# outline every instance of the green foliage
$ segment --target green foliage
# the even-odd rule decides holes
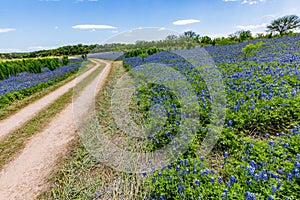
[[[243,48],[242,51],[245,56],[252,54],[257,50],[261,48],[264,43],[263,42],[259,42],[255,44],[250,44]]]
[[[244,31],[246,30],[244,30],[237,32],[237,33],[240,41],[244,41],[247,40],[252,39],[252,34],[250,30]]]
[[[28,58],[46,57],[51,56],[58,56],[69,55],[67,56],[76,55],[86,54],[88,53],[96,47],[96,45],[85,45],[79,44],[77,45],[72,45],[60,47],[56,49],[46,50],[37,51],[33,52],[25,53],[5,53],[1,54],[0,52],[0,58],[8,59],[19,58],[17,59]]]
[[[139,55],[142,59],[144,62],[144,59],[149,55],[146,53],[141,53],[143,54],[139,54]]]
[[[69,61],[68,56],[63,56],[62,61],[62,65],[66,65],[70,64],[70,59]]]
[[[0,80],[6,79],[7,78],[11,76],[15,76],[17,74],[22,72],[37,73],[41,73],[43,68],[46,67],[53,71],[65,63],[69,63],[69,59],[65,56],[62,63],[60,63],[58,58],[53,58],[33,59],[25,59],[21,60],[9,61],[0,62]]]
[[[156,48],[142,49],[138,49],[140,48],[129,51],[125,52],[125,56],[126,58],[139,56],[143,58],[143,59],[149,55],[152,55],[159,52],[164,51],[163,49]]]
[[[125,63],[124,64],[124,69],[125,67],[126,71],[129,71],[133,68],[131,66]]]
[[[207,45],[212,44],[212,39],[208,36],[204,36],[200,38],[200,41],[201,45]]]
[[[146,181],[144,185],[145,188],[150,188],[150,197],[157,199],[163,196],[163,199],[196,199],[200,197],[204,199],[246,199],[245,195],[248,190],[255,194],[256,199],[266,199],[270,196],[274,196],[277,199],[283,199],[286,197],[293,197],[298,200],[297,194],[300,188],[299,184],[300,178],[294,177],[291,180],[277,170],[283,168],[285,172],[290,172],[294,170],[294,164],[286,160],[300,160],[294,152],[298,152],[299,148],[297,145],[298,135],[270,139],[266,142],[249,138],[245,138],[242,140],[237,140],[238,146],[238,150],[230,152],[228,157],[217,155],[219,160],[214,160],[216,170],[209,170],[211,159],[198,158],[181,158],[177,162],[167,166],[163,169],[152,174],[147,175]],[[249,162],[256,166],[256,170],[252,173],[257,173],[257,179],[249,171],[250,167]],[[264,173],[264,169],[267,175],[264,179],[261,173]],[[273,187],[276,188],[274,193]],[[274,178],[277,174],[278,178]],[[286,144],[290,146],[287,148]]]
[[[85,61],[87,60],[87,54],[83,54],[82,56],[81,54],[81,58]]]

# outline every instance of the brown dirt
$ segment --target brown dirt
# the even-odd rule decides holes
[[[58,158],[62,156],[67,151],[68,147],[76,137],[76,129],[75,122],[73,118],[73,104],[69,104],[62,112],[58,114],[44,130],[33,137],[26,145],[19,155],[2,169],[0,173],[0,199],[10,200],[11,199],[18,200],[35,199],[41,192],[47,188],[47,177],[53,169]],[[79,94],[78,99],[83,98],[86,93],[93,92],[96,94],[95,88],[99,91],[103,86],[111,68],[111,63],[106,61],[100,61],[93,60],[98,64],[95,68],[99,66],[101,62],[103,62],[107,65],[100,74]],[[81,107],[82,113],[87,113],[93,101],[89,99],[86,105]],[[39,104],[34,105],[38,106]]]
[[[14,114],[13,114],[7,118],[0,120],[0,140],[1,140],[12,132],[16,130],[26,123],[26,122],[30,120],[37,114],[53,103],[60,97],[66,93],[75,86],[76,83],[79,82],[85,78],[90,74],[97,69],[98,66],[95,66],[79,76],[75,79],[71,81],[52,92],[38,100],[20,110]]]

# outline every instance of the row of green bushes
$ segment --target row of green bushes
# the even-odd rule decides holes
[[[0,62],[0,80],[2,80],[11,77],[9,76],[14,76],[19,73],[23,72],[36,73],[41,73],[44,67],[48,68],[52,71],[63,65],[66,65],[70,63],[69,59],[65,56],[60,60],[57,58],[53,58],[33,59],[25,59],[21,60],[9,61]]]
[[[143,57],[147,57],[148,55],[152,55],[159,52],[164,51],[163,49],[156,48],[142,49],[138,49],[140,48],[133,50],[125,52],[125,58],[140,56]]]

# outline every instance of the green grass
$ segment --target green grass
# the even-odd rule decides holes
[[[19,129],[13,132],[6,137],[0,141],[0,169],[7,163],[11,161],[24,147],[27,141],[35,134],[42,131],[51,121],[54,117],[66,107],[66,105],[72,102],[73,91],[72,89],[62,96],[56,101],[45,109],[45,110],[39,113],[31,120]],[[103,69],[104,65],[103,65],[97,69],[83,80],[76,88],[77,92],[81,90],[91,82]]]
[[[78,141],[74,146],[70,154],[65,158],[60,160],[57,165],[57,169],[52,174],[49,178],[49,180],[52,184],[51,189],[40,195],[38,199],[60,199],[69,200],[78,199],[82,200],[87,199],[136,199],[137,197],[142,195],[140,188],[143,180],[139,175],[129,174],[121,172],[118,172],[95,159],[85,148],[82,143]],[[118,65],[114,65],[110,73],[109,78],[104,89],[99,92],[97,96],[98,103],[96,107],[99,115],[104,117],[99,120],[110,120],[104,116],[109,115],[108,114],[110,105],[110,98],[115,84],[118,79],[124,72],[124,68]]]
[[[52,92],[62,86],[66,84],[74,79],[79,75],[85,72],[93,66],[96,65],[93,63],[88,63],[83,66],[80,69],[78,73],[73,74],[64,80],[63,80],[59,82],[54,85],[44,89],[43,90],[25,98],[24,99],[13,102],[12,104],[4,108],[0,109],[0,120],[4,119],[33,102]]]

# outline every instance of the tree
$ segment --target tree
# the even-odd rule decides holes
[[[250,30],[243,30],[238,32],[237,31],[238,36],[240,40],[240,41],[244,41],[252,38],[252,34]]]
[[[70,63],[70,59],[69,61],[68,56],[63,56],[62,61],[63,66],[64,65],[68,65]]]
[[[175,40],[179,38],[175,35],[168,35],[166,38],[166,40]]]
[[[199,34],[196,34],[193,39],[196,43],[200,44],[200,41],[201,39]]]
[[[87,59],[87,54],[82,54],[81,57],[85,62]]]
[[[186,36],[186,37],[194,39],[197,35],[195,32],[191,31],[186,31],[185,33],[184,31],[184,36]]]
[[[208,45],[208,44],[212,44],[212,39],[208,36],[203,36],[202,38],[201,36],[200,42],[201,40],[201,44]]]
[[[285,16],[272,21],[271,24],[267,26],[267,31],[272,32],[279,32],[281,36],[282,35],[285,34],[285,33],[294,29],[296,29],[300,27],[300,19],[298,16],[294,15],[288,15],[290,16]]]
[[[257,33],[255,36],[255,38],[260,39],[265,38],[265,35],[262,33]]]
[[[246,40],[249,40],[253,38],[252,35],[251,31],[249,30],[240,30],[242,31],[238,31],[233,34],[229,35],[229,40],[233,41],[242,42]]]

